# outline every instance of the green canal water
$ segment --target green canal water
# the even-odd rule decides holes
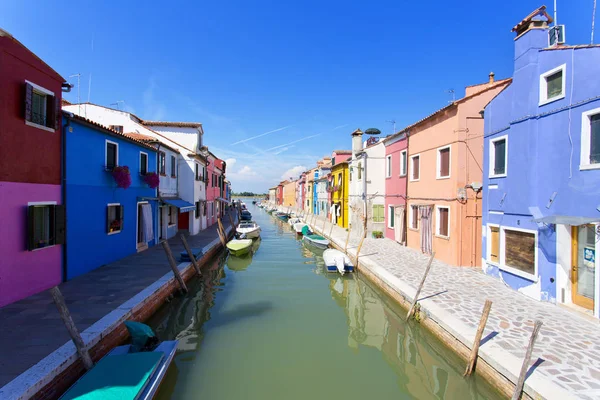
[[[203,268],[203,276],[190,282],[188,295],[177,298],[160,309],[149,322],[161,339],[180,339],[177,355],[158,393],[159,399],[434,399],[497,399],[502,398],[486,382],[476,377],[463,379],[464,363],[437,339],[415,323],[405,323],[401,316],[405,314],[391,299],[367,283],[359,274],[342,277],[324,272],[320,250],[305,249],[288,225],[248,202],[254,220],[262,226],[262,238],[253,255],[243,259],[224,256]]]

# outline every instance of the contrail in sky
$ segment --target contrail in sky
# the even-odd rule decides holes
[[[335,130],[343,128],[348,126],[350,124],[343,124],[345,125],[341,125],[336,127],[332,129],[332,131],[336,131]]]
[[[284,130],[289,128],[292,125],[283,127],[264,133],[248,138],[238,141],[232,144],[232,145],[236,145],[242,143],[244,143],[269,134]]]

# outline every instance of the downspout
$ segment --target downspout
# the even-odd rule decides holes
[[[156,196],[158,199],[157,209],[157,213],[159,220],[157,224],[158,228],[161,228],[162,213],[161,211],[160,204],[162,203],[162,199],[160,195],[160,183],[156,190]],[[158,144],[157,148],[156,167],[156,172],[160,177],[160,154],[159,154],[161,146],[161,142],[157,140],[150,143]],[[157,231],[158,235],[155,239],[157,246],[162,232],[158,232]],[[167,230],[167,235],[165,235],[165,239],[168,235],[168,228]],[[177,172],[177,180],[179,176]],[[166,164],[166,158],[165,161]]]
[[[368,216],[367,207],[367,161],[368,155],[364,150],[363,152],[364,168],[363,185],[363,189],[364,211],[364,233],[363,233],[366,237],[367,231],[367,214]]]
[[[66,147],[67,139],[66,134],[71,123],[72,113],[67,112],[63,112],[67,123],[62,126],[63,129],[61,139],[61,149],[62,153],[61,162],[61,202],[65,209],[65,240],[62,246],[62,281],[65,282],[67,277],[67,259],[68,255],[67,250],[68,241],[66,240],[68,215],[67,212],[67,185],[66,187],[67,180]]]
[[[402,232],[404,239],[404,245],[408,246],[408,218],[409,213],[408,202],[409,197],[408,195],[409,169],[410,164],[409,147],[409,143],[410,131],[405,131],[406,139],[406,164],[405,187],[405,192],[404,197],[405,201],[404,220],[403,232]],[[412,172],[412,168],[410,171]]]

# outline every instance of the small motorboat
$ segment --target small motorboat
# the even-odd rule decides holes
[[[246,237],[250,239],[256,238],[260,236],[261,230],[260,226],[253,221],[248,221],[250,222],[241,222],[238,226],[236,230],[237,232],[241,234],[245,234]]]
[[[98,362],[92,369],[87,372],[66,391],[60,399],[67,400],[78,399],[82,400],[103,399],[149,400],[154,397],[176,352],[178,341],[167,341],[159,342],[151,328],[138,322],[126,321],[125,324],[132,336],[132,345],[117,346]]]
[[[297,217],[290,217],[288,221],[288,224],[289,222],[290,226],[294,226],[294,224],[301,222],[302,222],[302,219]]]
[[[252,217],[252,214],[247,210],[242,210],[241,213],[241,220],[244,221],[251,221]]]
[[[327,249],[329,245],[329,240],[320,235],[317,235],[310,231],[310,230],[307,224],[306,226],[302,228],[303,240],[307,243],[317,248],[322,249]]]
[[[257,201],[255,200],[253,200],[252,203],[254,205],[256,205]]]
[[[307,224],[301,221],[296,223],[293,226],[294,229],[298,235],[302,235],[303,233],[303,228],[308,225]]]
[[[285,222],[287,222],[289,218],[289,214],[288,214],[284,212],[278,212],[274,215],[278,218],[284,221]]]
[[[227,248],[232,255],[237,256],[241,256],[246,254],[250,252],[252,248],[252,243],[253,243],[252,239],[231,239],[226,245]]]
[[[323,252],[323,257],[324,263],[326,267],[327,272],[338,272],[342,275],[347,272],[354,272],[354,267],[350,259],[347,255],[340,251],[336,249],[328,249]]]

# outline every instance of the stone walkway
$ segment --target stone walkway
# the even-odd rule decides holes
[[[493,302],[479,354],[491,365],[511,380],[516,382],[535,319],[544,323],[535,344],[529,376],[526,381],[525,391],[534,398],[561,399],[573,398],[586,399],[600,399],[600,325],[598,321],[549,303],[537,302],[504,285],[501,281],[485,275],[479,268],[452,267],[435,259],[420,296],[421,309],[431,318],[468,346],[472,345],[485,300],[490,298]],[[389,239],[369,239],[365,240],[361,249],[360,262],[405,297],[413,299],[425,269],[429,257],[413,249],[407,248]],[[331,239],[343,249],[346,240],[347,230],[335,226]],[[347,252],[354,257],[360,239],[352,234]],[[324,218],[312,224],[317,232],[321,232]],[[332,225],[327,221],[323,234],[329,237]]]
[[[60,285],[59,286],[79,331],[83,331],[168,273],[170,269],[167,258],[160,244],[149,249],[104,266]],[[70,338],[48,291],[44,291],[12,304],[0,308],[0,389],[8,383],[70,340]],[[202,248],[214,241],[217,237],[216,224],[194,236],[188,236],[188,242],[191,248]],[[176,260],[180,252],[184,250],[178,235],[168,241]],[[223,221],[225,228],[230,227],[229,218],[225,217]]]

